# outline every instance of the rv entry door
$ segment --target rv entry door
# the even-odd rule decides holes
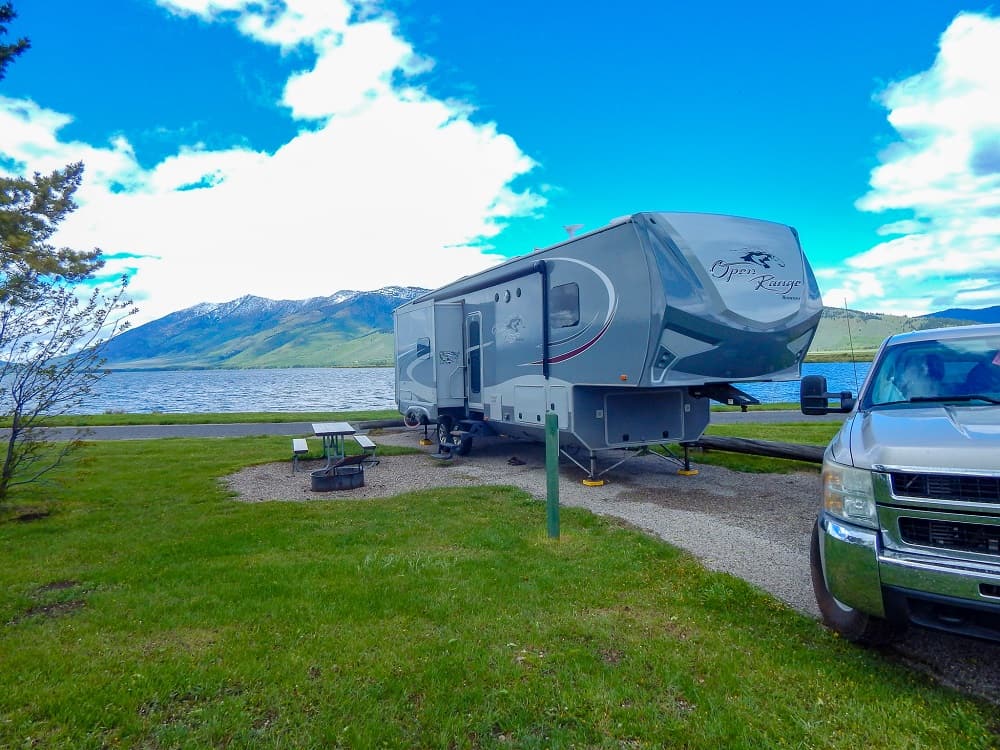
[[[466,316],[466,330],[467,396],[469,409],[483,410],[482,385],[482,313],[473,311]]]
[[[465,377],[463,363],[464,346],[463,341],[463,325],[464,309],[462,303],[434,303],[434,349],[436,376],[437,404],[439,408],[465,407]]]

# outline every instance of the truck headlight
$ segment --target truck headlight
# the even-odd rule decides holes
[[[827,512],[847,521],[872,528],[878,528],[875,498],[871,471],[861,470],[835,463],[828,460],[823,463],[823,485],[824,507]]]

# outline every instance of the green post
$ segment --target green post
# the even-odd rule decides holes
[[[547,518],[547,529],[549,538],[559,539],[560,533],[559,506],[559,475],[558,471],[559,451],[559,426],[558,414],[549,411],[546,415],[545,429],[546,441],[546,464],[547,486],[546,512]]]

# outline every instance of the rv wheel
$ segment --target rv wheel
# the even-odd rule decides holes
[[[439,416],[437,423],[437,433],[439,445],[451,448],[456,445],[456,439],[451,433],[454,428],[454,420],[449,416]]]
[[[471,450],[473,441],[472,436],[465,436],[460,439],[456,448],[455,449],[455,453],[460,456],[467,456]]]

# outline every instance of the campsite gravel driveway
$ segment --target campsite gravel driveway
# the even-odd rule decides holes
[[[584,473],[566,461],[561,462],[560,504],[585,508],[599,515],[615,517],[696,555],[707,567],[735,575],[767,591],[804,614],[818,617],[809,579],[808,549],[810,532],[817,510],[819,476],[810,472],[785,475],[747,475],[703,464],[697,477],[678,476],[674,464],[649,456],[625,462],[609,474],[609,483],[601,487],[585,487],[580,481]],[[477,441],[470,456],[443,463],[427,455],[389,456],[366,475],[366,486],[344,493],[311,493],[307,462],[300,465],[301,471],[292,477],[288,462],[251,467],[225,479],[228,486],[244,501],[337,499],[360,500],[392,495],[405,490],[474,484],[514,485],[544,500],[546,484],[543,445],[497,438]],[[1000,645],[913,629],[904,642],[883,651],[887,658],[895,659],[943,683],[1000,705]],[[377,443],[417,447],[421,431],[387,430],[374,436]]]

